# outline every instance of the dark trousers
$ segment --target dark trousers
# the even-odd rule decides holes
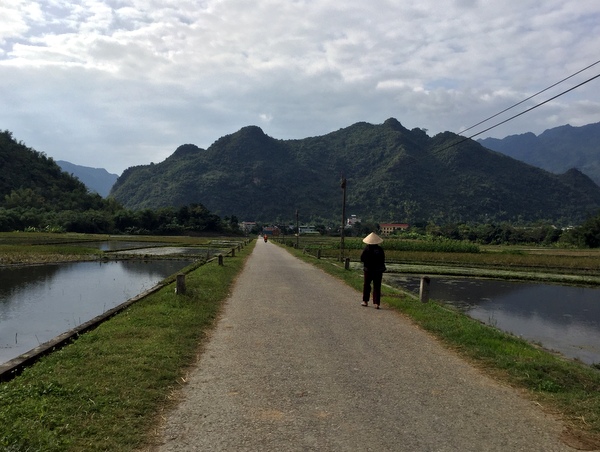
[[[373,285],[373,303],[379,306],[380,301],[382,278],[382,273],[365,270],[364,272],[363,295],[363,301],[368,302],[370,298],[371,288],[371,282]]]

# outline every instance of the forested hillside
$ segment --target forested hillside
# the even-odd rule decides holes
[[[233,134],[222,137],[207,149],[201,149],[191,144],[181,146],[162,163],[128,168],[116,183],[110,195],[129,208],[176,206],[200,202],[219,215],[235,215],[241,220],[290,221],[298,208],[305,220],[338,220],[341,216],[342,192],[339,186],[342,174],[347,178],[347,212],[373,222],[401,221],[411,223],[432,221],[437,223],[506,221],[523,222],[546,220],[564,224],[580,222],[600,209],[600,188],[578,170],[572,170],[558,176],[485,148],[476,142],[468,141],[455,145],[462,138],[449,132],[430,137],[421,129],[408,130],[392,117],[380,125],[359,123],[323,136],[294,140],[278,140],[266,135],[256,126],[245,127]]]
[[[561,173],[571,168],[576,168],[591,178],[596,184],[600,185],[600,122],[579,127],[567,125],[547,130],[538,136],[532,133],[508,136],[502,139],[489,138],[478,140],[485,147],[505,154],[522,161],[555,173]]]
[[[176,208],[148,209],[133,211],[125,209],[113,199],[106,200],[97,194],[91,194],[83,183],[60,169],[54,160],[14,139],[10,131],[0,132],[0,227],[0,231],[25,231],[43,230],[49,232],[58,232],[150,234],[178,234],[206,232],[213,232],[240,234],[236,218],[230,218],[224,222],[198,202]]]
[[[67,174],[50,158],[43,153],[27,147],[23,144],[13,139],[11,131],[2,131],[0,135],[0,172],[2,176],[0,180],[0,207],[11,208],[39,208],[50,207],[54,210],[83,210],[100,208],[103,204],[101,196],[90,194],[83,183]]]

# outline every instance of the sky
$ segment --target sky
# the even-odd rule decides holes
[[[567,124],[578,126],[600,122],[600,78],[587,81],[600,73],[600,25],[600,1],[594,0],[191,0],[0,0],[0,130],[9,130],[18,141],[52,158],[119,174],[128,167],[162,162],[180,145],[191,143],[203,148],[247,125],[256,125],[274,139],[295,139],[324,135],[361,121],[379,125],[393,116],[407,128],[425,128],[430,136],[446,131],[458,133],[568,77],[574,77],[465,133],[468,137],[553,97],[557,98],[474,138],[502,137],[529,132],[539,134],[547,129]],[[579,84],[583,85],[563,95],[558,95]]]

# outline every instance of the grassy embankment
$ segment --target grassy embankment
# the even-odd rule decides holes
[[[158,415],[173,403],[174,390],[185,381],[186,370],[197,358],[199,347],[214,321],[234,279],[252,248],[253,243],[236,253],[236,257],[225,257],[223,267],[214,261],[199,267],[186,276],[187,295],[175,295],[173,284],[142,300],[66,347],[42,359],[13,380],[0,384],[0,451],[42,450],[47,451],[130,451],[142,447],[152,440],[151,432],[159,420]],[[16,261],[18,253],[24,253],[28,263],[36,256],[46,263],[50,257],[76,256],[70,248],[38,248],[19,252],[18,245],[2,245],[0,251],[5,260]],[[80,258],[85,260],[91,256],[81,253]]]
[[[600,371],[595,368],[559,357],[521,339],[483,324],[439,303],[420,303],[412,296],[390,287],[383,287],[383,301],[407,315],[417,324],[434,335],[494,378],[526,391],[529,397],[551,412],[560,414],[567,426],[564,435],[565,441],[584,450],[597,450],[600,446]],[[398,264],[402,272],[412,272],[415,268],[441,274],[453,268],[456,274],[478,274],[482,276],[497,276],[523,279],[560,280],[561,275],[582,282],[597,280],[600,275],[600,253],[592,251],[534,249],[530,251],[502,249],[495,247],[476,253],[463,253],[411,251],[397,252],[386,249],[386,257]],[[339,259],[339,250],[327,250],[327,244],[322,242],[317,245],[323,251],[321,255],[331,257],[319,259],[301,250],[311,247],[310,240],[303,240],[298,249],[286,248],[293,254],[319,267],[358,290],[362,289],[361,272],[345,270]],[[358,260],[359,251],[350,249],[344,253],[354,261]],[[384,246],[391,245],[387,240]]]

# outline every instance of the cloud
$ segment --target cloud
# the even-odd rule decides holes
[[[254,123],[274,137],[285,139],[321,135],[359,121],[378,123],[394,116],[409,128],[422,127],[433,133],[449,130],[456,132],[506,108],[597,60],[600,4],[593,0],[526,0],[499,3],[488,0],[457,0],[440,5],[436,0],[423,0],[415,4],[385,0],[341,2],[330,0],[249,1],[189,0],[83,0],[77,3],[16,0],[0,8],[0,102],[14,107],[0,113],[0,128],[12,130],[16,138],[54,158],[120,172],[129,166],[163,160],[184,142],[206,147],[220,137]],[[598,81],[592,82],[550,104],[490,132],[494,137],[529,131],[540,133],[546,128],[568,123],[581,125],[598,121]],[[598,66],[572,80],[573,85],[599,72]]]

